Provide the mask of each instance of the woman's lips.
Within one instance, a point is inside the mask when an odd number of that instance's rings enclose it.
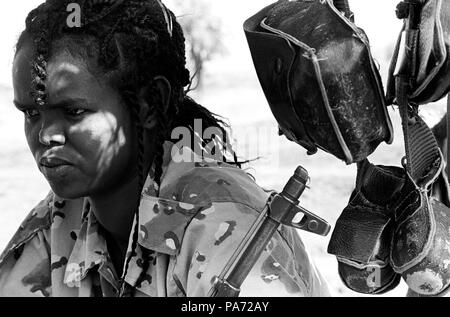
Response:
[[[42,157],[39,162],[41,167],[42,173],[47,177],[45,178],[51,179],[65,177],[68,173],[72,171],[74,167],[71,163],[63,159],[55,157]]]
[[[40,159],[40,165],[47,168],[56,168],[62,166],[67,166],[74,165],[69,162],[63,159],[55,157],[45,157]]]

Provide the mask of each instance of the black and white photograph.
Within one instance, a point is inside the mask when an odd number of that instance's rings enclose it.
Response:
[[[0,9],[0,251],[0,297],[164,297],[197,299],[172,305],[173,312],[275,312],[272,299],[296,297],[332,298],[443,297],[450,294],[450,188],[447,170],[450,93],[450,0],[435,0],[17,0]],[[227,298],[218,303],[205,298]]]

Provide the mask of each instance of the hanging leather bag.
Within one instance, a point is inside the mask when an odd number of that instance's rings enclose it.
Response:
[[[348,1],[316,0],[306,0],[288,1],[284,0],[273,4],[265,8],[245,22],[244,28],[258,77],[272,111],[279,124],[281,133],[306,148],[310,154],[316,153],[319,148],[333,155],[349,164],[363,160],[374,151],[381,142],[392,142],[393,134],[392,125],[387,112],[383,88],[379,74],[371,55],[369,42],[365,33],[352,22],[352,15],[348,7]]]

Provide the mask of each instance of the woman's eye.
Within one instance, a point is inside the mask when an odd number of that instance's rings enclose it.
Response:
[[[74,116],[79,116],[85,113],[86,111],[86,110],[78,108],[68,108],[70,109],[66,109],[66,111],[69,115]]]
[[[24,112],[26,118],[32,119],[33,118],[37,117],[39,115],[39,111],[35,109],[27,109],[22,111]]]

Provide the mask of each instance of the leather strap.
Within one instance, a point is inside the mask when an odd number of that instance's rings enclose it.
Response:
[[[447,97],[447,112],[446,116],[447,120],[447,154],[446,160],[447,166],[447,174],[448,176],[450,171],[448,165],[449,167],[450,151],[450,110],[450,93]]]
[[[410,104],[408,98],[412,90],[412,85],[415,80],[417,72],[417,60],[418,30],[420,13],[421,7],[416,4],[421,2],[417,1],[409,0],[410,11],[405,28],[406,35],[405,58],[406,58],[405,65],[402,72],[396,76],[396,95],[401,117],[404,136],[406,159],[405,165],[408,172],[415,183],[427,186],[435,177],[435,173],[440,162],[441,156],[438,144],[431,130],[421,118],[418,114],[418,105]]]
[[[345,15],[350,21],[354,22],[354,15],[350,8],[350,6],[348,0],[333,0],[334,5],[339,11],[344,12]]]
[[[416,184],[427,183],[434,178],[433,174],[436,170],[437,165],[440,164],[441,155],[438,144],[432,131],[418,114],[416,105],[411,106],[407,99],[408,86],[403,78],[399,77],[397,80],[397,99],[401,117],[404,136],[406,159],[405,165],[408,172],[413,180]]]

